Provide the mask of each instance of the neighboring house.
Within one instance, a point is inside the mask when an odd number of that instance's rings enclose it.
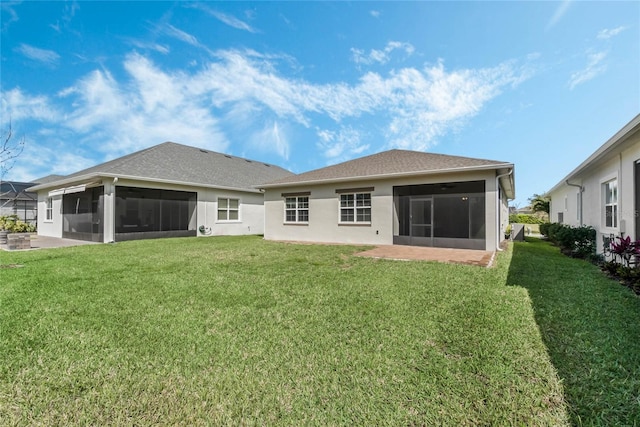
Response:
[[[263,194],[255,188],[255,184],[289,176],[293,173],[273,165],[170,142],[164,143],[30,188],[38,194],[38,235],[104,242],[151,238],[180,236],[264,234],[264,217]]]
[[[492,251],[497,249],[508,223],[508,199],[515,198],[513,163],[402,150],[391,150],[293,176],[284,177],[260,186],[265,192],[265,238],[270,240],[387,245],[391,244],[476,249]]]
[[[19,220],[35,225],[37,216],[37,193],[26,190],[33,186],[33,182],[29,183],[12,181],[2,181],[0,184],[0,216],[17,215]]]
[[[640,238],[640,222],[637,217],[640,210],[640,114],[634,118],[617,133],[556,185],[547,193],[551,200],[550,213],[550,221],[576,226],[585,225],[594,227],[597,231],[598,251],[602,250],[603,237],[618,236],[630,236],[634,240]]]

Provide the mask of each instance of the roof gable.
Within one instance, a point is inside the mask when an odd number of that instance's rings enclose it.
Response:
[[[418,174],[479,169],[497,169],[503,167],[512,167],[510,163],[506,162],[440,154],[394,149],[296,175],[289,176],[267,183],[264,187],[275,187],[292,184],[309,183],[317,183],[351,179],[366,179],[385,176]]]

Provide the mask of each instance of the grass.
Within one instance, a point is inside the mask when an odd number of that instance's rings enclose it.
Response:
[[[508,276],[508,284],[525,287],[529,292],[534,306],[535,316],[552,361],[563,381],[570,419],[574,425],[640,426],[640,298],[631,291],[609,279],[595,266],[583,261],[561,256],[558,249],[545,242],[531,238],[525,243],[515,245]]]
[[[0,268],[0,425],[118,424],[129,425],[505,425],[564,425],[610,419],[610,425],[631,425],[638,415],[638,359],[640,302],[630,291],[602,278],[590,265],[564,258],[543,242],[523,243],[499,255],[495,268],[416,262],[402,262],[353,257],[356,247],[297,245],[267,242],[255,237],[216,237],[141,241],[24,252],[0,252],[0,264],[22,264],[22,268]],[[576,294],[585,300],[575,309],[568,290],[586,281],[600,294],[586,298],[592,287]],[[609,320],[602,320],[589,304],[603,296],[596,308]],[[607,371],[585,379],[584,369]],[[549,285],[535,285],[543,277],[551,277]]]

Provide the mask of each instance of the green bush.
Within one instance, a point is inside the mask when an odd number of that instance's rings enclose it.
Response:
[[[544,221],[539,217],[535,215],[529,214],[509,214],[509,223],[530,224],[542,224]]]
[[[595,229],[589,226],[574,227],[563,224],[555,223],[545,223],[540,225],[540,232],[548,238],[553,243],[561,248],[562,252],[574,257],[586,259],[594,259],[596,252],[596,233]]]
[[[539,227],[540,233],[544,236],[548,237],[549,229],[551,223],[545,222],[543,223],[541,223]]]
[[[36,228],[35,226],[22,221],[18,219],[17,215],[10,215],[6,216],[0,216],[0,230],[6,230],[13,233],[31,232],[35,232]]]

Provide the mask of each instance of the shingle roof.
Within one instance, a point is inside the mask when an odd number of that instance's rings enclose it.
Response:
[[[65,176],[61,175],[53,174],[51,174],[34,180],[31,182],[35,185],[36,184],[44,184],[46,183],[56,181],[65,178]]]
[[[81,179],[88,176],[97,176],[104,175],[111,176],[136,177],[148,180],[157,180],[217,187],[242,189],[256,191],[254,184],[279,179],[293,174],[278,166],[228,155],[212,151],[170,142],[160,144],[65,176],[60,180],[37,186],[34,189],[50,188],[62,183],[72,182],[74,178]]]
[[[511,167],[512,163],[506,162],[413,151],[393,149],[338,164],[296,175],[284,177],[264,184],[264,188],[282,186],[292,184],[329,182],[350,179],[360,179],[396,175],[408,175],[470,169],[486,169],[504,167]]]

